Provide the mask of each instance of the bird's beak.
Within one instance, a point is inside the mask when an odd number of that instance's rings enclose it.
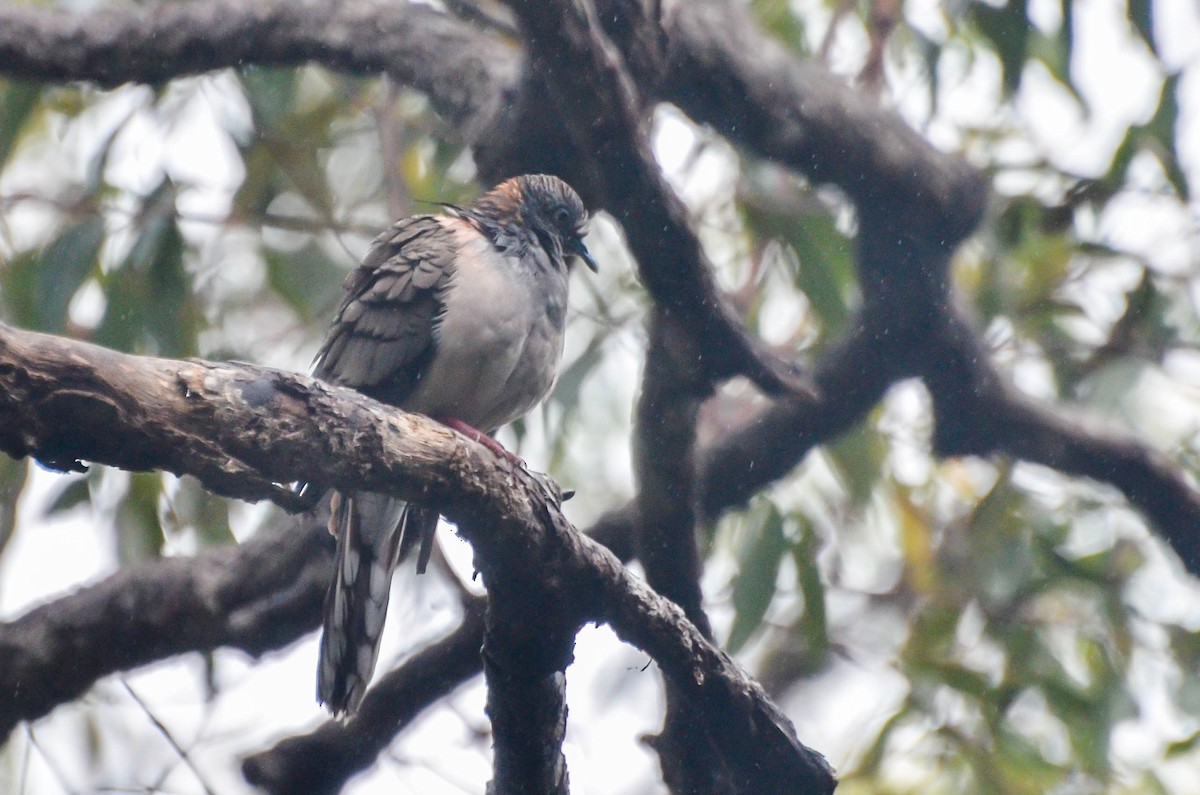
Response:
[[[581,258],[590,270],[594,273],[598,273],[598,266],[595,260],[587,249],[581,238],[576,238],[570,246],[571,253]]]

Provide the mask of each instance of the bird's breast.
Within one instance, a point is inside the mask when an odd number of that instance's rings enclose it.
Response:
[[[434,357],[404,407],[433,417],[454,418],[485,431],[493,430],[527,413],[550,392],[555,382],[562,351],[567,293],[565,273],[560,269],[545,270],[501,253],[473,230],[460,228],[457,264],[438,329]]]

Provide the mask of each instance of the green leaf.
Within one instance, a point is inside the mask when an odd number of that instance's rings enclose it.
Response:
[[[105,236],[104,219],[93,217],[80,223],[69,226],[51,243],[41,251],[17,256],[9,263],[4,282],[4,300],[6,312],[17,324],[30,329],[61,334],[66,328],[70,301],[96,267],[99,252]]]
[[[1035,30],[1030,37],[1029,47],[1031,56],[1042,63],[1057,83],[1069,92],[1078,104],[1086,110],[1087,106],[1086,100],[1071,79],[1070,68],[1072,47],[1064,26],[1053,36],[1047,36]]]
[[[929,516],[923,508],[915,504],[908,492],[897,488],[883,489],[891,504],[891,512],[895,516],[901,548],[906,566],[906,581],[915,593],[931,594],[937,589],[938,579],[934,557],[935,546],[934,533]]]
[[[1127,170],[1135,155],[1145,149],[1152,151],[1159,160],[1170,183],[1184,201],[1189,201],[1190,193],[1186,176],[1179,163],[1176,144],[1176,127],[1179,115],[1178,90],[1182,74],[1174,74],[1165,79],[1154,116],[1146,124],[1130,127],[1115,152],[1108,171],[1101,182],[1114,193],[1123,188],[1127,175]]]
[[[807,40],[803,19],[791,9],[791,4],[786,0],[752,0],[751,9],[758,19],[762,27],[787,44],[794,51],[801,54],[808,54]]]
[[[798,582],[804,601],[804,613],[799,626],[808,642],[809,655],[815,660],[823,662],[828,653],[830,645],[826,605],[826,592],[817,561],[819,551],[819,539],[806,517],[798,516],[800,538],[791,547],[793,560],[797,570]]]
[[[837,229],[834,219],[824,211],[785,215],[772,212],[766,208],[743,205],[747,224],[762,238],[775,238],[788,244],[795,255],[794,281],[808,299],[823,324],[823,338],[836,337],[845,327],[850,317],[850,308],[856,299],[858,288],[851,241]]]
[[[1047,761],[1038,747],[1019,731],[1020,727],[1004,722],[995,733],[994,763],[1004,779],[1004,793],[1038,795],[1052,791],[1065,779],[1065,773],[1060,767]]]
[[[0,552],[2,552],[14,533],[19,501],[27,481],[28,467],[26,462],[0,455]]]
[[[246,175],[235,197],[233,215],[245,219],[260,219],[276,196],[291,191],[299,194],[322,220],[333,221],[334,203],[325,174],[323,154],[330,146],[330,132],[335,122],[348,114],[346,97],[331,91],[317,101],[309,103],[300,101],[302,72],[295,70],[254,68],[243,71],[241,81],[252,110],[257,135],[243,146],[242,154]]]
[[[264,134],[259,140],[270,156],[270,167],[275,176],[283,181],[281,186],[295,190],[315,211],[320,219],[330,222],[334,220],[333,197],[322,166],[321,154],[317,147],[308,145],[315,140],[320,140],[318,131],[305,128],[313,125],[313,119],[309,118],[304,125],[297,121],[297,130],[289,130],[287,137],[276,137]],[[321,120],[321,126],[325,126],[327,120]]]
[[[745,518],[746,535],[739,559],[738,573],[733,588],[733,602],[735,617],[726,646],[731,654],[739,651],[758,629],[775,594],[777,577],[782,558],[790,546],[783,530],[783,517],[775,506],[767,500],[762,500]]]
[[[229,527],[229,502],[201,487],[198,481],[189,477],[183,477],[168,501],[164,519],[167,526],[174,534],[192,533],[199,541],[201,546],[213,547],[237,543]]]
[[[128,490],[120,502],[116,514],[116,529],[118,545],[118,558],[122,564],[126,564],[157,557],[161,554],[165,538],[158,511],[158,504],[162,488],[162,479],[160,473],[130,473]]]
[[[175,189],[167,180],[147,198],[139,223],[139,235],[125,259],[103,282],[108,304],[104,317],[95,334],[98,343],[121,350],[140,350],[149,342],[153,353],[176,358],[196,355],[200,318],[184,263],[184,241],[177,224],[174,203]]]
[[[300,72],[295,69],[291,69],[250,66],[240,71],[239,78],[248,102],[253,110],[256,126],[275,129],[284,125],[293,108]]]
[[[1128,16],[1137,32],[1152,53],[1158,53],[1154,42],[1153,25],[1153,0],[1128,0]]]
[[[301,317],[310,318],[331,314],[341,292],[340,286],[346,271],[337,265],[316,242],[312,240],[296,251],[283,251],[267,248],[262,251],[267,265],[268,284]]]
[[[1150,121],[1142,128],[1154,144],[1154,148],[1168,179],[1179,195],[1185,202],[1189,200],[1190,194],[1188,187],[1187,178],[1180,165],[1176,145],[1176,129],[1179,116],[1178,94],[1182,73],[1178,73],[1165,78],[1156,112]]]
[[[1197,731],[1182,739],[1169,744],[1165,752],[1165,757],[1170,758],[1186,755],[1191,753],[1200,747],[1200,731]]]
[[[975,2],[970,7],[970,15],[979,31],[993,46],[1001,63],[1003,85],[1006,96],[1011,96],[1019,89],[1029,48],[1029,39],[1032,27],[1029,23],[1027,13],[1027,0],[1010,0],[1004,7],[995,8],[982,2]]]
[[[1139,150],[1140,127],[1130,127],[1114,152],[1108,171],[1101,180],[1114,194],[1121,190],[1124,186],[1125,177],[1128,167]]]
[[[856,292],[857,279],[853,259],[853,245],[837,228],[832,218],[827,215],[810,215],[795,225],[789,240],[795,250],[798,263],[796,282],[812,304],[813,308],[822,318],[825,337],[835,336],[845,329],[850,317],[851,298]]]
[[[825,448],[825,452],[834,466],[841,482],[847,492],[848,497],[854,506],[862,506],[868,502],[879,480],[887,450],[885,440],[868,421],[857,425]]]
[[[877,773],[888,759],[889,742],[895,733],[902,733],[914,717],[918,723],[926,723],[925,717],[920,715],[911,693],[895,713],[885,720],[870,746],[863,752],[859,767],[860,771]]]
[[[68,511],[90,500],[90,474],[86,476],[70,477],[65,486],[45,509],[45,516],[51,516]]]
[[[345,78],[328,77],[319,71],[260,69],[247,70],[241,77],[252,110],[256,135],[242,147],[246,176],[235,198],[233,215],[253,220],[261,216],[275,197],[290,191],[302,197],[322,221],[332,223],[335,219],[335,204],[325,170],[325,157],[334,142],[332,133],[354,110],[350,105],[353,95],[372,83]]]
[[[1042,587],[1045,576],[1045,567],[1033,545],[1030,509],[1025,493],[1012,484],[1011,469],[1007,466],[1000,471],[996,482],[967,518],[965,548],[957,552],[954,566],[942,568],[940,573],[944,581],[979,599],[985,612],[996,614],[1014,609]]]
[[[4,166],[20,141],[27,122],[39,105],[41,94],[41,88],[38,84],[19,81],[6,81],[0,93],[0,169]]]
[[[979,702],[987,702],[994,689],[988,676],[980,672],[953,662],[933,662],[922,665],[922,672],[933,677],[938,683],[943,684],[971,697]]]

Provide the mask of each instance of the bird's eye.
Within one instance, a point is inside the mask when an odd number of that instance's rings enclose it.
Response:
[[[565,229],[571,226],[571,212],[565,207],[560,206],[554,210],[553,217],[556,225],[563,229]]]

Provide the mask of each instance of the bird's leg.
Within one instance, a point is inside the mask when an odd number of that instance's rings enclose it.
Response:
[[[496,455],[507,459],[515,464],[523,466],[525,464],[520,457],[509,451],[493,438],[459,419],[453,418],[444,418],[438,417],[437,421],[446,426],[483,445]]]

